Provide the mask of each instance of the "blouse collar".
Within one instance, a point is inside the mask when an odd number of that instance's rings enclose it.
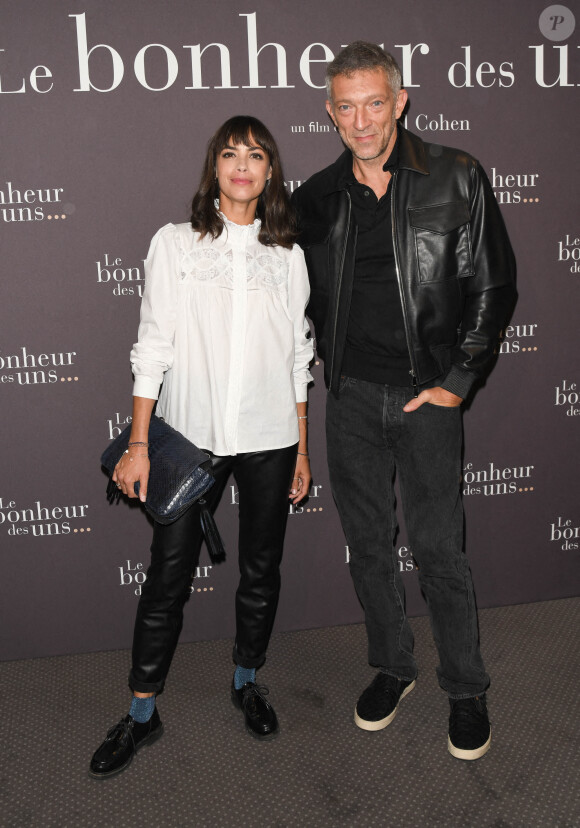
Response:
[[[224,213],[219,210],[219,202],[216,198],[215,206],[219,214],[223,221],[228,233],[234,236],[245,236],[249,234],[253,236],[257,236],[261,226],[261,220],[256,217],[252,224],[246,225],[240,225],[228,219]]]

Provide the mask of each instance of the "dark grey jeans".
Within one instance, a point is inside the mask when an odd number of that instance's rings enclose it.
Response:
[[[327,400],[327,444],[331,486],[350,551],[350,570],[358,596],[364,609],[369,648],[369,664],[406,681],[416,678],[417,667],[413,654],[413,635],[405,613],[405,593],[394,544],[397,527],[395,510],[394,479],[398,477],[406,526],[422,589],[427,605],[440,662],[437,671],[440,686],[453,698],[464,698],[482,694],[490,684],[480,653],[477,614],[470,570],[463,549],[463,511],[460,492],[462,433],[461,409],[424,404],[412,414],[401,411],[412,396],[410,389],[377,384],[345,377],[342,381],[339,400],[329,393]]]

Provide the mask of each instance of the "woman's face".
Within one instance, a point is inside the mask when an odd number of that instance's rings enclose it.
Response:
[[[233,210],[239,216],[239,206],[246,205],[250,210],[249,220],[253,221],[259,196],[263,191],[272,172],[268,155],[259,145],[255,144],[250,134],[249,139],[252,146],[248,147],[244,144],[228,145],[218,154],[216,165],[216,174],[220,191],[219,201],[221,211],[229,218],[234,218],[228,214]]]

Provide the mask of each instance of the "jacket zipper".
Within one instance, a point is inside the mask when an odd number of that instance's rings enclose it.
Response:
[[[335,358],[336,338],[341,288],[348,237],[350,229],[351,203],[351,198],[348,190],[344,190],[346,196],[348,201],[348,210],[346,226],[346,232],[344,239],[343,247],[341,255],[340,266],[337,285],[337,290],[332,342],[332,356],[329,379],[329,385],[327,390],[331,391],[332,385]]]
[[[406,340],[411,366],[411,372],[414,394],[415,398],[419,395],[417,373],[413,352],[410,346],[410,336],[408,322],[406,301],[402,285],[400,270],[398,250],[398,241],[396,229],[395,214],[395,192],[398,175],[398,170],[394,170],[391,192],[391,217],[393,246],[396,270],[397,279],[402,308]]]

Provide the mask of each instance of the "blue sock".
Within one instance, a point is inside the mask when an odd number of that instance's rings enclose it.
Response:
[[[236,690],[240,689],[248,682],[255,683],[256,672],[255,668],[245,668],[239,665],[236,668],[234,675],[234,686]]]
[[[129,713],[136,722],[143,723],[147,723],[153,714],[155,708],[156,698],[154,694],[152,697],[140,698],[134,696]]]

